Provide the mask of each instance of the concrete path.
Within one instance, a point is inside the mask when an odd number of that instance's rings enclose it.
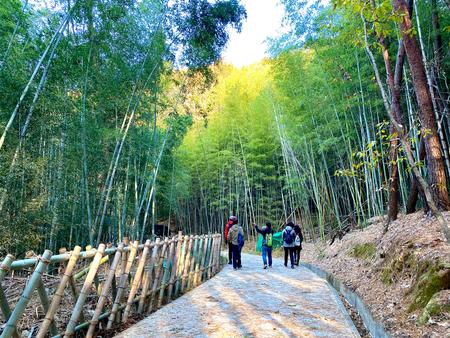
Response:
[[[325,281],[304,267],[293,269],[284,267],[281,260],[275,259],[272,269],[262,270],[262,261],[259,256],[243,255],[242,259],[243,269],[235,271],[228,265],[212,279],[167,305],[117,336],[122,338],[149,337],[325,337],[360,337],[357,332],[337,294]]]

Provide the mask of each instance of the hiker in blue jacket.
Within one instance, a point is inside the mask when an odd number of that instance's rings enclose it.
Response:
[[[288,256],[288,254],[290,258],[291,268],[294,269],[294,255],[295,239],[296,235],[294,229],[294,223],[290,222],[286,224],[285,228],[282,233],[283,244],[284,252],[284,266],[287,267]]]
[[[267,269],[267,266],[272,267],[272,241],[274,230],[273,232],[272,226],[270,222],[266,222],[265,226],[264,226],[260,229],[257,224],[254,224],[255,230],[262,235],[263,238],[262,243],[261,252],[262,250],[262,256],[264,267],[262,268]],[[267,257],[268,259],[268,266],[267,264]]]

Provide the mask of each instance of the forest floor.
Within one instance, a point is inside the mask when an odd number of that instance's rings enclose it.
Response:
[[[334,275],[362,298],[376,319],[380,321],[393,338],[420,337],[450,337],[450,246],[445,240],[436,221],[420,212],[409,215],[400,215],[398,220],[391,224],[387,233],[383,236],[384,217],[370,219],[368,227],[350,232],[340,240],[336,240],[331,246],[327,243],[305,243],[302,252],[302,260],[313,264]],[[445,213],[446,218],[450,220],[450,213]]]
[[[326,281],[303,267],[292,269],[284,267],[280,259],[275,259],[271,269],[263,270],[261,258],[256,255],[243,254],[243,269],[235,271],[229,264],[218,274],[190,292],[175,300],[117,336],[121,338],[136,337],[341,337],[350,338],[359,336],[336,292],[330,287]]]

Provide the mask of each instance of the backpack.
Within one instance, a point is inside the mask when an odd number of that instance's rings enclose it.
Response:
[[[289,245],[294,243],[294,239],[293,230],[290,230],[288,233],[288,230],[285,230],[283,237],[284,242]]]
[[[272,247],[272,233],[268,233],[267,235],[266,233],[266,246],[268,247]]]
[[[300,236],[298,235],[296,235],[295,240],[295,246],[300,246],[301,244]]]
[[[244,237],[241,232],[240,233],[238,229],[238,236],[237,240],[239,248],[242,248],[244,244]]]

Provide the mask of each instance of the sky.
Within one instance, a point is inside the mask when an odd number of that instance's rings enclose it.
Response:
[[[284,15],[284,9],[278,0],[241,0],[247,11],[247,19],[240,34],[233,30],[230,35],[230,39],[227,47],[223,54],[224,61],[239,67],[245,66],[256,62],[262,59],[266,56],[266,46],[265,42],[266,38],[280,35],[282,32],[282,19]]]

